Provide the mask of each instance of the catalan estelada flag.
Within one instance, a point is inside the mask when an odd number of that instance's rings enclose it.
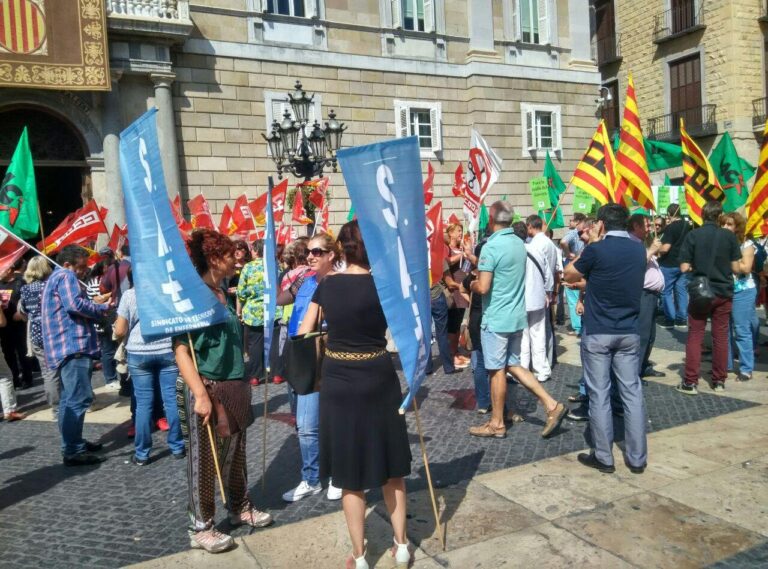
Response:
[[[617,202],[622,203],[627,195],[633,199],[643,208],[655,210],[654,202],[640,121],[633,79],[629,73],[622,124],[619,139],[619,146],[616,156],[616,164],[617,184],[615,193]]]
[[[45,16],[38,4],[29,0],[0,0],[0,46],[15,54],[32,54],[42,47],[45,42],[46,33]]]
[[[685,194],[689,215],[696,224],[702,224],[701,210],[707,201],[714,200],[723,201],[725,196],[713,169],[705,155],[685,130],[684,122],[682,117],[680,121],[681,144],[683,155],[683,163]]]
[[[759,159],[759,163],[757,173],[753,187],[746,203],[746,215],[747,219],[746,230],[746,234],[757,237],[765,235],[767,229],[765,221],[765,217],[768,210],[768,120],[765,126]]]
[[[615,201],[614,197],[615,175],[615,161],[604,121],[601,121],[593,136],[587,149],[575,171],[571,183],[589,194],[602,205]]]

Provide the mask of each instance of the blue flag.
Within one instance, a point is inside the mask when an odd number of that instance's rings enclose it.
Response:
[[[264,238],[263,270],[264,274],[264,358],[266,370],[270,372],[270,352],[273,339],[274,328],[273,323],[275,319],[277,306],[278,285],[277,280],[278,274],[274,218],[272,198],[273,184],[272,176],[269,177],[267,203],[265,208],[266,224]]]
[[[401,406],[403,410],[409,406],[424,379],[430,344],[431,318],[429,283],[429,265],[427,249],[422,175],[417,137],[408,137],[371,145],[339,150],[338,155],[344,177],[359,223],[371,266],[371,271],[382,307],[391,333],[396,344],[409,391]]]
[[[129,240],[131,244],[131,263],[142,335],[148,341],[206,327],[226,320],[230,315],[197,273],[189,257],[171,210],[165,184],[156,130],[156,109],[150,109],[120,134],[120,164]]]

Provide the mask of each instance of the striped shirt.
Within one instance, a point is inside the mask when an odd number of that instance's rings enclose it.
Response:
[[[47,363],[50,369],[57,370],[68,357],[79,354],[95,358],[99,355],[99,348],[93,320],[104,316],[109,309],[109,305],[98,305],[89,300],[80,285],[74,272],[66,269],[56,269],[47,281],[42,297],[42,309],[41,314],[43,341]]]

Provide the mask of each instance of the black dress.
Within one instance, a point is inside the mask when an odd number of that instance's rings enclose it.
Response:
[[[324,357],[320,395],[320,477],[332,476],[334,486],[349,490],[361,490],[383,486],[388,479],[407,476],[410,472],[412,458],[409,445],[405,417],[398,412],[402,399],[399,381],[389,353],[373,359],[354,362]],[[386,349],[385,333],[387,326],[372,277],[368,275],[340,274],[326,277],[317,288],[313,301],[322,307],[328,330],[327,349],[339,352],[368,353]]]

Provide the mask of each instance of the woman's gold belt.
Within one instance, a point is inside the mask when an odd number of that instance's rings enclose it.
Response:
[[[325,356],[333,359],[347,361],[362,361],[373,360],[386,354],[386,350],[383,349],[372,352],[340,352],[331,350],[326,348],[325,352]]]

